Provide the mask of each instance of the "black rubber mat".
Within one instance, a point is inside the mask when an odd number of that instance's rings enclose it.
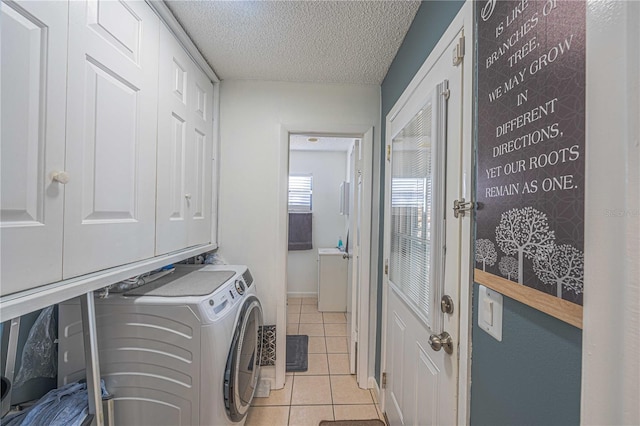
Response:
[[[286,344],[286,372],[305,372],[308,368],[308,345],[309,337],[306,335],[287,335]]]

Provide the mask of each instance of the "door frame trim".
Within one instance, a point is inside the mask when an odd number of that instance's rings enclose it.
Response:
[[[637,23],[640,18],[640,3],[609,0],[587,3],[586,27],[586,160],[584,248],[585,261],[580,420],[582,424],[638,424],[640,420],[639,398],[640,348],[637,335],[640,328],[640,244],[638,238],[640,230],[640,181],[639,177],[640,149],[638,144],[640,101],[640,88],[637,77],[640,67],[640,32]],[[602,339],[603,333],[607,333],[608,339]],[[616,342],[613,349],[610,342]]]
[[[306,123],[281,124],[280,135],[280,142],[278,198],[278,210],[277,233],[278,237],[276,255],[276,281],[285,283],[277,311],[277,327],[282,330],[286,328],[287,264],[288,246],[287,242],[288,222],[287,202],[288,198],[289,150],[289,138],[291,134],[313,134],[327,136],[361,138],[363,151],[364,200],[362,214],[362,231],[361,252],[362,256],[358,322],[358,347],[356,375],[358,386],[367,390],[369,383],[369,366],[372,362],[369,356],[370,352],[369,342],[371,329],[370,324],[375,324],[375,317],[371,320],[370,301],[377,296],[371,294],[371,278],[376,279],[371,270],[372,259],[377,259],[378,240],[374,238],[372,214],[373,207],[374,171],[374,147],[376,143],[375,124],[355,124],[319,123]],[[275,388],[283,388],[285,381],[285,356],[276,356],[276,369]],[[286,333],[276,333],[276,347],[286,348]],[[367,132],[372,134],[371,143],[364,143]]]
[[[460,196],[472,200],[474,179],[473,142],[473,68],[474,50],[473,1],[466,1],[423,64],[385,118],[386,124],[385,145],[390,146],[392,129],[390,123],[407,104],[431,69],[440,58],[452,54],[446,50],[457,34],[463,31],[464,37],[465,56],[462,63],[466,72],[462,72],[462,125],[461,134],[463,151],[461,168],[462,172]],[[459,300],[460,323],[458,348],[459,362],[458,371],[457,424],[468,424],[470,419],[471,339],[472,315],[471,316],[473,275],[472,260],[472,233],[473,213],[462,217],[460,249],[461,257],[460,267]],[[385,372],[387,367],[386,350],[386,339],[388,312],[387,308],[389,287],[388,276],[383,276],[381,350],[381,372]],[[386,175],[390,170],[385,159],[385,200],[380,201],[385,203],[390,193],[390,185]],[[382,410],[387,411],[384,405],[386,389],[380,389],[380,402]],[[385,241],[383,259],[389,259],[389,247]],[[384,220],[384,230],[390,226],[390,217],[385,213]]]

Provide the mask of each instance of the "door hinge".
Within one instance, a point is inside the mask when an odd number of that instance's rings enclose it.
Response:
[[[383,372],[381,378],[381,388],[384,389],[386,388],[387,380],[387,376],[386,372]]]
[[[386,159],[389,163],[391,160],[391,145],[387,145],[386,154]]]
[[[465,38],[463,34],[460,38],[453,51],[453,65],[455,66],[459,65],[462,61],[464,57],[465,53]]]
[[[389,271],[388,259],[386,259],[385,262],[384,271],[385,275],[388,275]]]

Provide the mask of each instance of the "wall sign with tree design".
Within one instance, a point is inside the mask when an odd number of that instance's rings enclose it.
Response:
[[[481,280],[532,289],[571,304],[582,305],[583,292],[585,108],[585,71],[586,5],[584,1],[564,0],[525,0],[507,1],[483,0],[477,2],[477,132],[477,222],[475,256],[477,282],[491,286]]]

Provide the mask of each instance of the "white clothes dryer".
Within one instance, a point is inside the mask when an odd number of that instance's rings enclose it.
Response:
[[[257,297],[252,276],[246,266],[214,265],[177,265],[174,273],[123,294],[111,294],[106,298],[96,300],[97,331],[101,374],[108,390],[114,397],[115,424],[136,426],[167,425],[197,425],[216,426],[243,425],[259,379],[261,357],[258,331],[263,322],[261,304]],[[84,377],[84,360],[79,302],[70,301],[59,305],[59,384],[64,384]]]

